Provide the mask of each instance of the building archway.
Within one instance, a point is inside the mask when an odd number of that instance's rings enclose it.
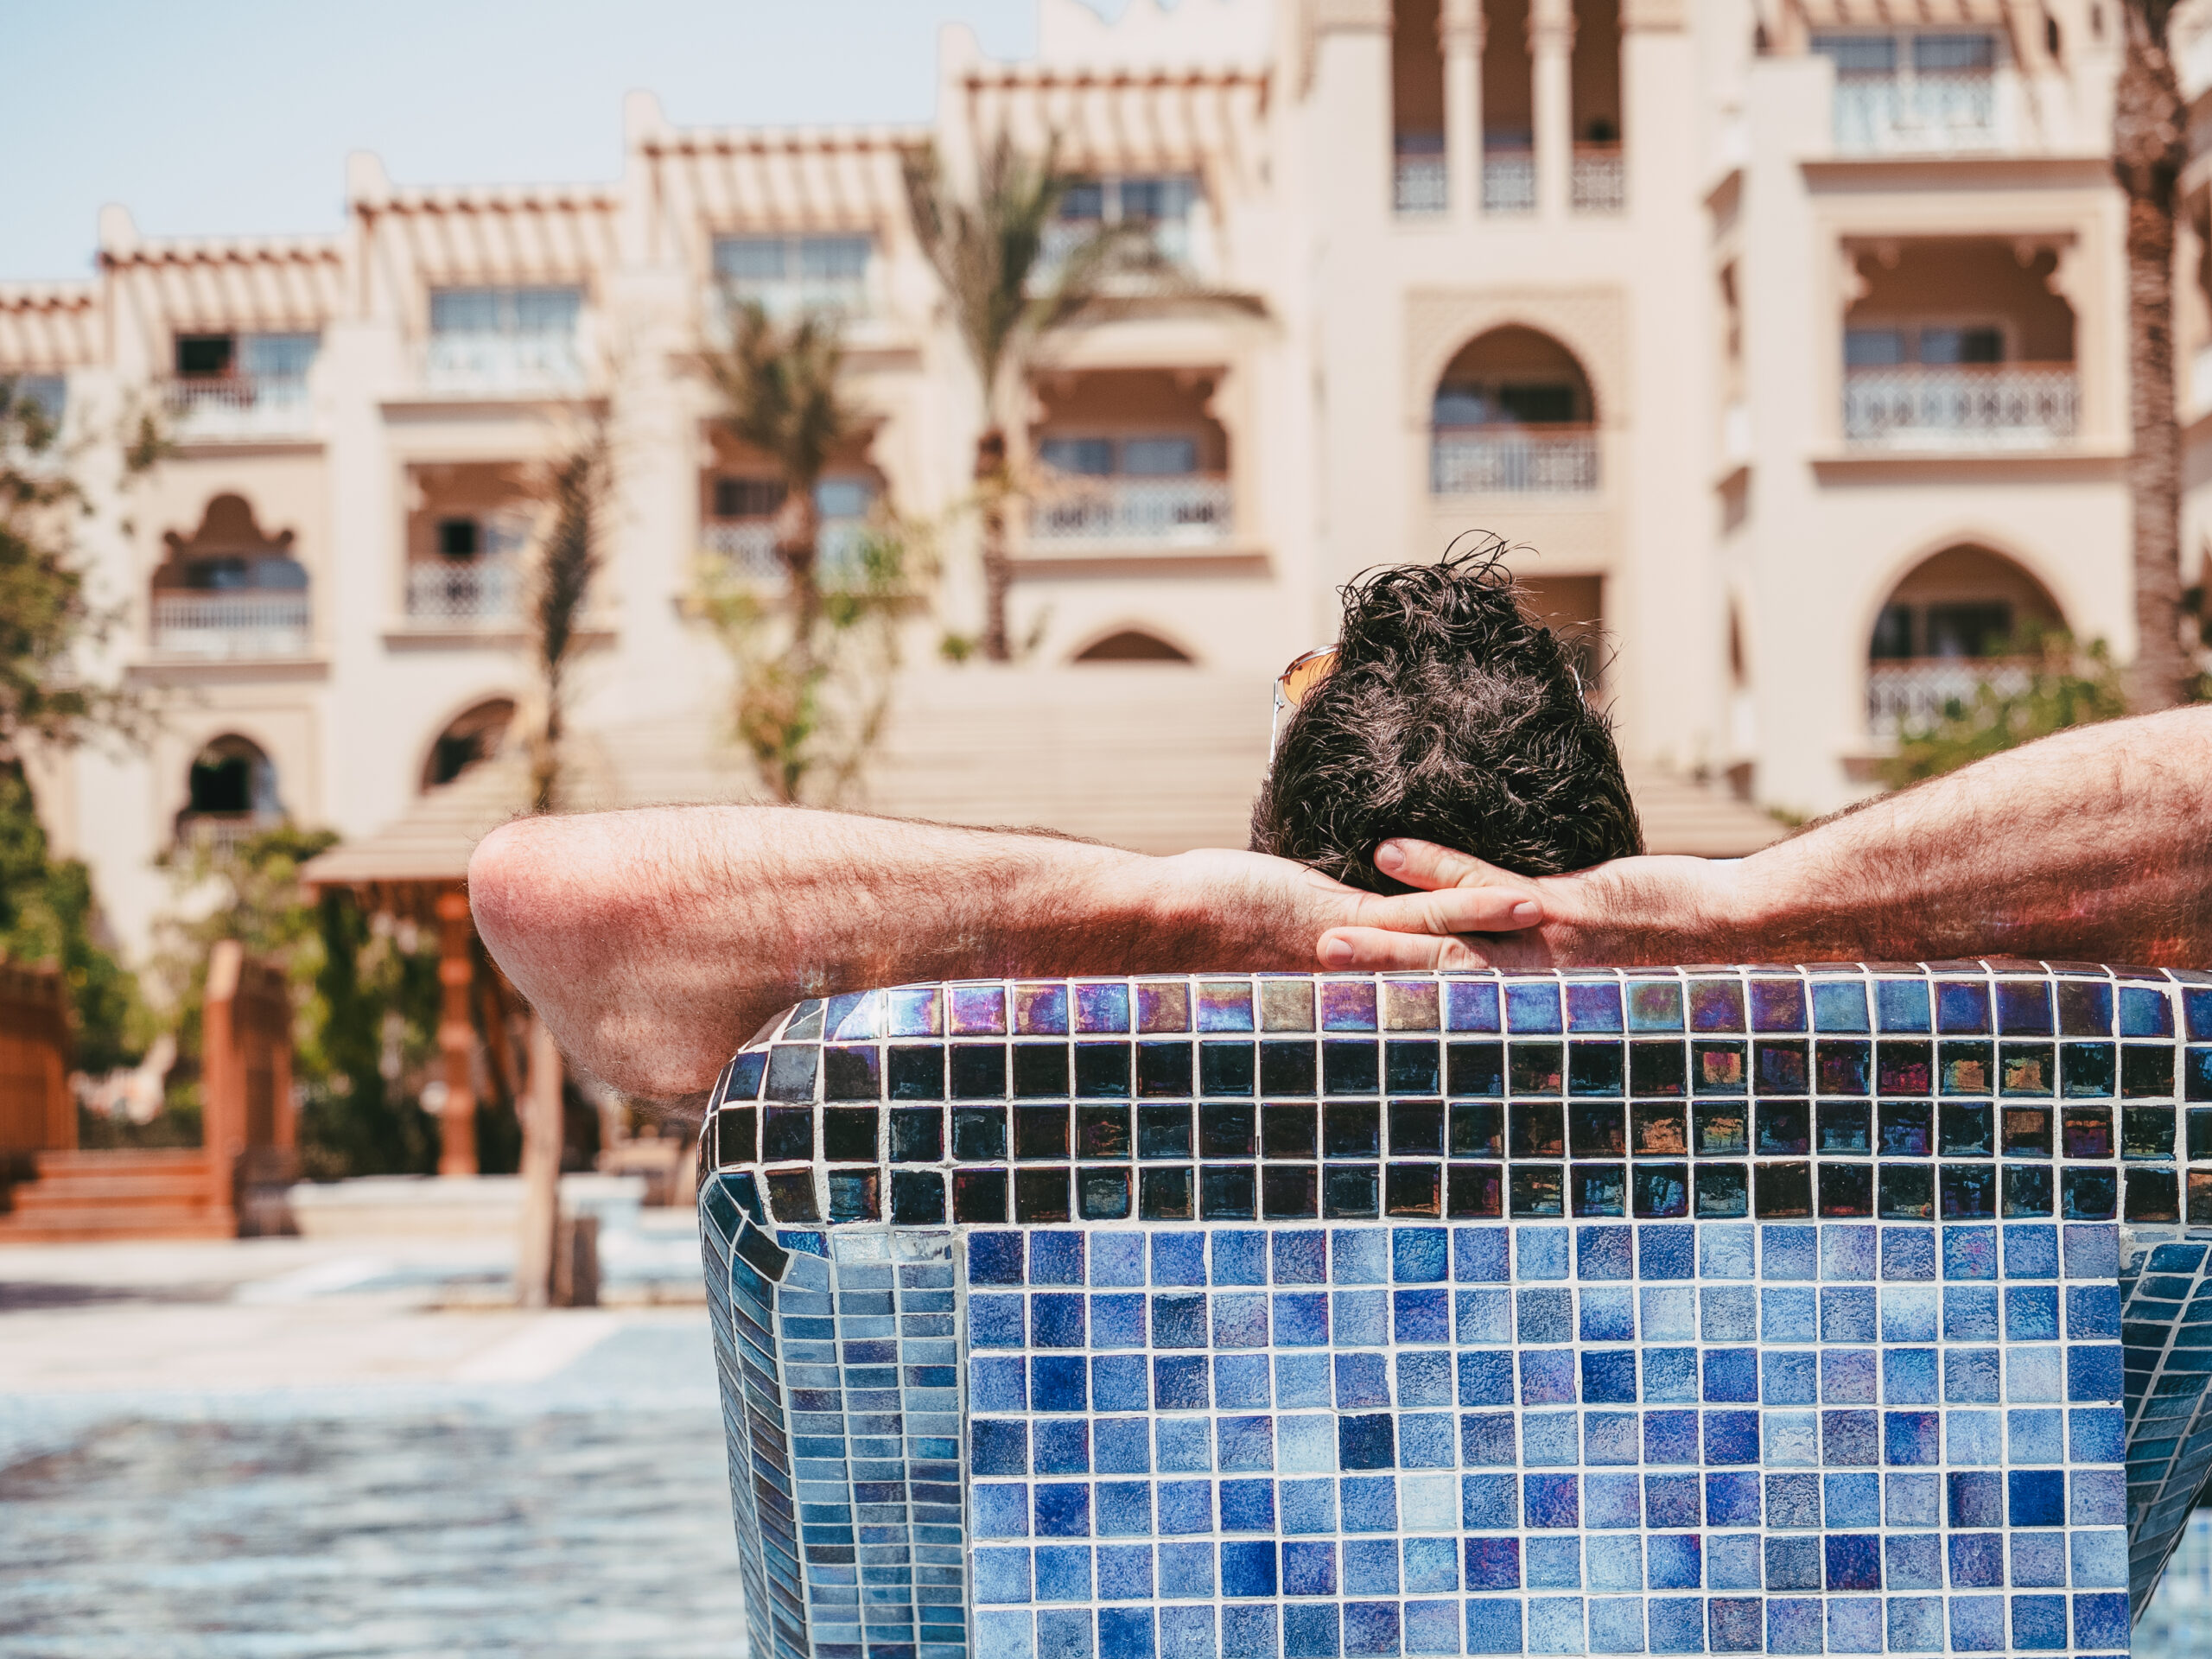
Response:
[[[289,817],[281,798],[277,769],[265,750],[249,737],[230,731],[204,743],[189,763],[186,782],[187,800],[175,818],[175,836],[180,843],[205,838],[224,847],[284,823]]]
[[[1589,378],[1574,353],[1553,336],[1522,325],[1493,327],[1461,347],[1440,374],[1431,404],[1432,450],[1431,489],[1433,493],[1587,493],[1598,488],[1597,407]]]
[[[498,754],[505,743],[518,708],[512,698],[493,696],[476,703],[450,721],[431,743],[424,760],[418,787],[423,792],[454,781],[467,771]]]
[[[1872,620],[1868,640],[1867,721],[1875,736],[1891,737],[1936,725],[1948,712],[1970,705],[1983,683],[2005,690],[2027,683],[2029,654],[2037,634],[2067,627],[2066,617],[2047,587],[2020,563],[1985,546],[1964,541],[1942,549],[1916,563],[1893,585]]]
[[[170,531],[163,537],[167,551],[150,582],[151,639],[156,651],[179,655],[231,658],[297,655],[308,650],[310,630],[308,571],[294,553],[294,531],[265,532],[243,495],[226,493],[209,499],[200,524],[189,538]]]
[[[1141,627],[1124,627],[1102,636],[1076,652],[1070,661],[1076,664],[1192,664],[1196,660],[1186,652],[1156,633]]]

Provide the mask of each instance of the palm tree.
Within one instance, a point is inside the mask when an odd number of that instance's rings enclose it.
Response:
[[[2133,443],[2127,472],[2133,513],[2133,559],[2138,643],[2129,677],[2129,704],[2139,712],[2173,706],[2189,699],[2195,670],[2179,634],[2183,611],[2179,550],[2181,461],[2174,362],[2172,271],[2175,254],[2177,180],[2189,158],[2187,105],[2182,98],[2171,52],[2169,27],[2177,0],[2121,0],[2123,54],[2115,91],[2112,165],[2126,196]]]
[[[785,493],[774,520],[774,554],[788,581],[795,664],[802,672],[812,667],[815,626],[822,607],[819,557],[820,516],[814,492],[833,454],[856,436],[861,424],[857,412],[842,399],[838,383],[842,357],[838,326],[834,317],[810,313],[785,324],[772,321],[759,304],[747,302],[736,308],[728,346],[705,353],[707,369],[723,400],[722,424],[731,435],[769,456],[778,467]]]
[[[594,430],[587,440],[550,467],[545,489],[553,518],[536,569],[531,597],[531,641],[543,704],[541,728],[531,753],[532,810],[543,814],[556,808],[571,667],[580,643],[581,620],[592,582],[604,560],[601,518],[609,480],[606,435]]]
[[[1012,493],[1005,417],[1022,357],[1039,335],[1075,316],[1096,296],[1096,280],[1121,241],[1114,231],[1093,236],[1060,261],[1048,292],[1032,292],[1045,262],[1045,233],[1071,181],[1057,169],[1055,145],[1037,159],[1024,156],[1002,132],[981,162],[972,202],[951,193],[934,149],[925,146],[907,153],[904,172],[912,221],[920,244],[940,275],[984,397],[984,424],[977,437],[974,470],[982,516],[982,562],[988,607],[983,650],[994,662],[1011,658],[1007,610],[1012,572],[1006,542],[1005,499]]]

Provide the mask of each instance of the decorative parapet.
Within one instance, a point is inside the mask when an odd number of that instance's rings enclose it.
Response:
[[[808,1001],[771,1024],[717,1083],[702,1158],[702,1226],[754,1652],[797,1658],[1325,1659],[1344,1654],[2032,1651],[2120,1655],[2212,1463],[2200,1329],[2212,1216],[2212,976],[1979,962],[1501,976],[1212,976],[924,985]]]

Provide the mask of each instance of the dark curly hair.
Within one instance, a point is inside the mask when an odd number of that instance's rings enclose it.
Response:
[[[1372,868],[1379,842],[1400,835],[1451,845],[1523,875],[1557,874],[1643,851],[1642,831],[1605,716],[1588,705],[1562,640],[1525,612],[1496,538],[1430,565],[1393,566],[1363,575],[1341,590],[1344,608],[1337,666],[1288,719],[1253,812],[1251,849],[1300,861],[1351,886],[1383,893],[1406,890]]]

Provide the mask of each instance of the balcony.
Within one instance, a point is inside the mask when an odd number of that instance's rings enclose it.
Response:
[[[176,841],[180,849],[198,847],[219,858],[238,855],[255,838],[282,827],[289,821],[283,811],[254,811],[225,812],[186,810],[176,819]]]
[[[1482,207],[1484,213],[1505,215],[1534,213],[1536,207],[1536,170],[1533,150],[1523,149],[1486,151],[1483,162]]]
[[[501,395],[572,395],[584,391],[587,376],[583,361],[573,334],[530,334],[434,333],[426,344],[423,382],[431,391]]]
[[[1912,75],[1839,73],[1832,105],[1834,143],[1839,154],[1855,156],[1914,156],[1983,152],[2003,148],[1999,77],[1994,70],[1922,71]]]
[[[302,656],[311,649],[309,596],[305,593],[156,593],[152,599],[151,645],[155,652],[168,657],[214,660]]]
[[[243,375],[205,379],[180,378],[168,385],[166,401],[179,440],[245,440],[302,436],[312,430],[313,415],[306,379]]]
[[[1433,431],[1431,491],[1439,495],[1497,493],[1563,494],[1592,493],[1599,488],[1599,448],[1597,430],[1589,427],[1521,428],[1497,426],[1470,428],[1438,427]]]
[[[775,525],[771,518],[716,521],[706,526],[702,540],[707,555],[726,563],[728,575],[736,581],[779,587],[785,580],[784,568],[775,551]],[[869,523],[864,518],[823,519],[817,540],[817,579],[827,586],[849,586],[861,582],[866,575],[862,550]]]
[[[2069,442],[2075,435],[2079,410],[2079,378],[2073,365],[1909,365],[1846,368],[1844,391],[1844,436],[1852,446],[1898,450],[2034,449]]]
[[[1029,538],[1034,543],[1078,543],[1204,547],[1222,545],[1230,537],[1233,512],[1230,480],[1224,476],[1192,474],[1179,476],[1061,477],[1030,506]]]
[[[1878,738],[1894,739],[1927,731],[1971,708],[1984,683],[2003,696],[2018,696],[2027,690],[2034,668],[2032,663],[2015,658],[1928,658],[1872,661],[1868,668],[1866,710],[1869,732]]]
[[[1580,214],[1619,214],[1626,209],[1626,173],[1624,154],[1619,144],[1578,144],[1573,153],[1570,181],[1572,211]]]
[[[514,626],[521,621],[521,575],[518,565],[507,558],[474,562],[447,561],[410,563],[406,573],[406,615],[410,622],[431,626]]]

